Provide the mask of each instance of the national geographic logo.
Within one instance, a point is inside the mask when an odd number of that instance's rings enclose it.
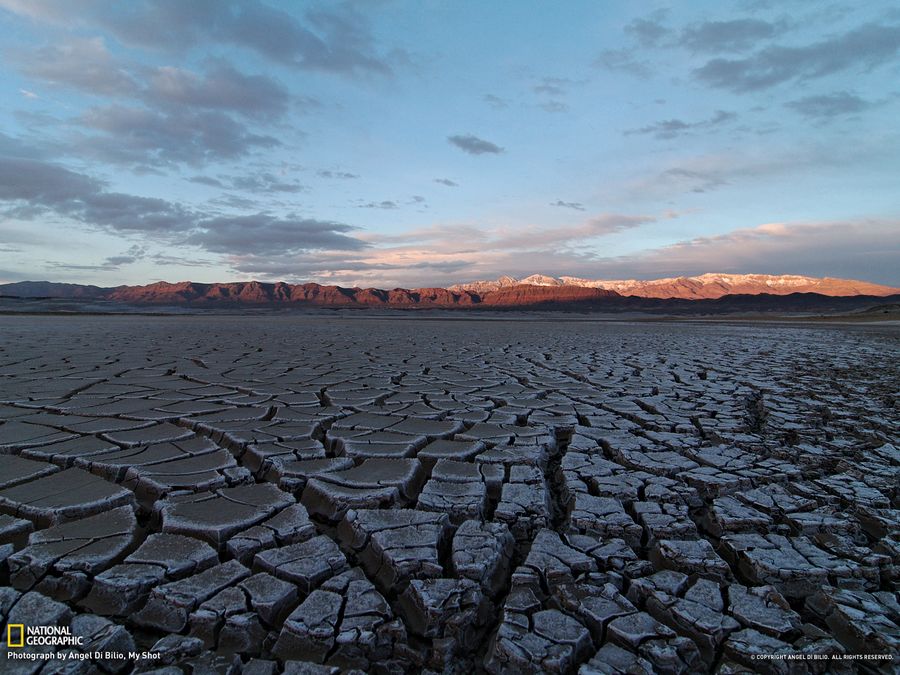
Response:
[[[23,624],[7,624],[7,646],[10,648],[20,648],[24,647],[25,631]]]
[[[6,640],[8,648],[20,648],[36,646],[66,647],[83,646],[84,637],[72,635],[70,628],[66,626],[26,626],[22,624],[7,624],[7,631]]]

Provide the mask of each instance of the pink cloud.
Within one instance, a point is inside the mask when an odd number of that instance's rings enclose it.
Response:
[[[535,273],[605,279],[666,277],[709,272],[799,274],[853,278],[892,284],[900,283],[896,271],[900,257],[900,221],[891,219],[802,223],[768,223],[716,235],[691,239],[625,256],[605,257],[590,247],[562,246],[634,226],[631,222],[649,218],[616,216],[596,219],[577,225],[543,232],[528,227],[514,235],[500,228],[489,232],[472,226],[423,228],[387,239],[371,239],[372,246],[363,250],[277,258],[247,256],[231,258],[232,269],[259,278],[317,281],[348,286],[406,287],[434,285],[443,286],[462,281],[496,278],[504,273],[520,277]]]

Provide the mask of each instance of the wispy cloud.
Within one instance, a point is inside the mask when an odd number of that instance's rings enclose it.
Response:
[[[680,119],[673,119],[663,120],[640,128],[627,130],[623,133],[627,135],[651,135],[656,138],[666,140],[675,138],[692,132],[713,130],[724,124],[735,120],[738,116],[733,112],[718,110],[713,116],[707,119],[694,122],[686,122]]]
[[[154,68],[148,75],[146,86],[139,95],[153,107],[184,107],[229,111],[248,117],[257,117],[267,119],[277,119],[287,111],[289,96],[283,86],[265,75],[248,75],[240,72],[227,62],[221,59],[209,60],[205,73],[200,74],[181,68],[167,66]]]
[[[802,46],[773,45],[760,50],[747,57],[735,59],[715,58],[693,72],[695,77],[704,84],[738,93],[757,91],[795,80],[811,80],[847,70],[867,71],[892,61],[900,51],[900,25],[884,25],[869,23],[830,38]]]
[[[317,176],[327,179],[332,179],[351,180],[360,178],[359,174],[344,171],[324,170],[317,171]]]
[[[557,100],[549,100],[551,101],[546,101],[539,104],[540,107],[547,112],[552,113],[563,113],[569,110],[568,104]]]
[[[623,48],[621,49],[610,49],[602,51],[593,63],[594,67],[614,72],[621,72],[629,74],[642,79],[648,79],[653,73],[653,67],[647,60],[637,58],[633,50]]]
[[[146,256],[146,249],[142,246],[138,245],[134,245],[125,253],[118,255],[106,257],[100,264],[78,264],[60,261],[44,261],[47,268],[67,270],[68,271],[87,271],[112,272],[119,271],[123,266],[132,264],[142,259]]]
[[[226,114],[218,111],[195,112],[189,109],[160,112],[144,108],[113,105],[88,109],[76,121],[88,132],[72,139],[72,145],[85,155],[111,163],[135,166],[170,167],[178,165],[201,166],[212,161],[237,159],[257,149],[270,149],[280,146],[281,142],[272,135],[256,133]]]
[[[116,60],[101,37],[73,37],[69,36],[53,44],[33,50],[12,50],[12,60],[18,64],[26,76],[51,84],[76,89],[92,95],[134,95],[140,86],[131,73]]]
[[[519,251],[551,246],[558,246],[614,234],[656,221],[656,216],[604,213],[583,220],[575,224],[552,228],[535,224],[518,227],[502,226],[490,228],[467,225],[455,225],[451,227],[438,227],[414,228],[397,235],[368,235],[365,239],[378,246],[426,246],[435,251],[458,254],[476,251]]]
[[[668,10],[661,9],[655,11],[648,16],[636,18],[625,26],[625,32],[635,38],[638,43],[645,47],[653,47],[659,44],[661,40],[670,34],[672,30],[664,23],[669,13]]]
[[[539,94],[557,97],[565,96],[570,88],[575,82],[569,78],[553,77],[545,76],[532,86],[532,91]]]
[[[468,154],[474,155],[491,154],[499,154],[505,152],[503,148],[489,141],[480,138],[471,134],[453,135],[447,137],[448,142],[457,147]]]
[[[219,265],[218,260],[207,260],[197,257],[175,256],[160,253],[156,253],[148,256],[156,265],[172,266],[195,267],[214,267]]]
[[[493,94],[484,94],[481,99],[488,104],[488,105],[497,110],[502,110],[508,108],[509,106],[508,102],[504,99],[500,97]]]
[[[383,200],[381,201],[368,201],[357,205],[358,208],[372,209],[395,210],[399,208],[399,206],[394,200]]]
[[[678,167],[673,167],[662,172],[659,177],[663,183],[678,186],[683,192],[703,193],[727,185],[729,181],[715,170],[697,170]]]
[[[844,91],[829,94],[813,95],[790,101],[785,105],[806,117],[825,120],[864,112],[879,104],[865,100],[854,94]]]
[[[226,44],[248,49],[269,60],[292,67],[351,75],[368,74],[390,75],[397,64],[404,61],[405,54],[396,50],[384,51],[377,44],[367,17],[350,3],[327,7],[308,8],[301,17],[255,0],[240,2],[166,2],[162,0],[138,0],[113,8],[96,0],[69,2],[3,0],[2,5],[8,10],[39,21],[68,26],[101,26],[124,44],[179,54],[197,46]]]
[[[740,52],[757,45],[761,41],[775,37],[787,30],[787,22],[774,23],[759,19],[749,18],[739,18],[727,20],[695,23],[688,26],[682,31],[679,41],[680,45],[696,53],[709,52]]]
[[[584,205],[578,202],[565,201],[561,200],[557,200],[549,204],[552,206],[566,208],[581,211],[585,210]]]

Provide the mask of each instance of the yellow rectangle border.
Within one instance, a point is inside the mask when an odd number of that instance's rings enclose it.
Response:
[[[24,647],[24,634],[25,636],[24,624],[7,624],[7,646],[10,648],[20,648]],[[19,638],[17,642],[14,642],[12,638],[14,628],[18,628],[19,632]]]

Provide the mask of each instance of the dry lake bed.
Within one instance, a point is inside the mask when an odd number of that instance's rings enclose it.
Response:
[[[900,330],[894,325],[790,325],[506,319],[476,320],[326,315],[277,317],[0,317],[0,619],[7,624],[64,626],[82,641],[66,661],[12,656],[56,652],[50,647],[7,648],[3,629],[4,673],[221,673],[446,672],[476,673],[885,672],[897,666],[900,635],[897,587],[900,546],[898,411],[900,391]]]

